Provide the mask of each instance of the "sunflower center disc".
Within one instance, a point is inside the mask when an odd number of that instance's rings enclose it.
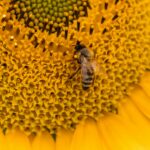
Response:
[[[23,0],[15,1],[17,0],[12,0],[10,3],[11,6],[10,7],[7,11],[11,13],[11,15],[15,15],[15,16],[19,21],[22,20],[26,27],[27,26],[35,29],[39,29],[43,31],[45,30],[49,32],[49,33],[58,32],[58,35],[63,29],[63,27],[68,27],[70,23],[71,24],[72,24],[74,20],[78,19],[79,17],[83,17],[88,15],[87,12],[88,7],[90,7],[90,6],[87,0],[40,0]]]

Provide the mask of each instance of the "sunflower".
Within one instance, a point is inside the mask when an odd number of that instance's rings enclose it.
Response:
[[[149,139],[150,131],[149,124],[150,111],[149,107],[150,93],[150,4],[149,0],[129,0],[55,0],[1,0],[0,3],[0,125],[1,129],[0,134],[0,148],[3,150],[43,150],[47,149],[54,150],[102,150],[109,150],[118,149],[125,150],[129,149],[134,150],[146,150],[150,149]],[[94,73],[94,82],[86,91],[82,87],[82,78],[81,71],[75,72],[82,66],[75,60],[79,58],[75,54],[74,46],[80,41],[88,50],[94,54],[93,58],[98,69]]]

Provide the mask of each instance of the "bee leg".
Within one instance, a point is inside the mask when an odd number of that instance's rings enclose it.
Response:
[[[81,64],[81,59],[77,59],[78,64]]]
[[[78,73],[81,68],[80,66],[69,78],[70,79],[71,79]]]

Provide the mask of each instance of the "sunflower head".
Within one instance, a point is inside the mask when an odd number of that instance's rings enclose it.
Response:
[[[3,129],[15,128],[17,127],[29,134],[47,130],[53,132],[60,127],[74,129],[79,122],[89,117],[96,119],[108,112],[117,113],[118,103],[123,96],[128,95],[133,86],[139,82],[141,76],[150,63],[148,58],[149,54],[149,33],[148,26],[149,20],[146,10],[141,12],[142,7],[148,7],[146,2],[139,6],[136,2],[132,3],[122,0],[113,0],[105,1],[93,0],[89,1],[70,0],[66,1],[32,0],[9,1],[1,0],[0,5],[3,9],[0,9],[0,18],[1,22],[0,27],[0,102],[0,124]],[[95,72],[95,80],[93,85],[86,92],[82,88],[82,79],[81,72],[77,73],[73,79],[68,79],[80,66],[74,58],[74,46],[78,40],[85,45],[88,50],[94,53],[94,59],[100,67],[100,72]],[[60,36],[57,37],[58,27],[61,32]],[[66,34],[68,35],[66,39],[64,38]],[[87,17],[87,9],[89,13]]]

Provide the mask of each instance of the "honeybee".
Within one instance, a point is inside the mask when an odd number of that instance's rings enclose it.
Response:
[[[86,49],[86,46],[82,44],[78,41],[77,42],[75,46],[75,55],[79,55],[78,56],[77,60],[80,65],[80,67],[75,72],[72,76],[71,75],[69,79],[73,78],[76,73],[81,69],[82,82],[82,86],[83,90],[85,90],[89,89],[89,88],[92,84],[93,82],[94,84],[94,78],[95,64],[93,62],[93,56],[91,52],[87,47]]]

